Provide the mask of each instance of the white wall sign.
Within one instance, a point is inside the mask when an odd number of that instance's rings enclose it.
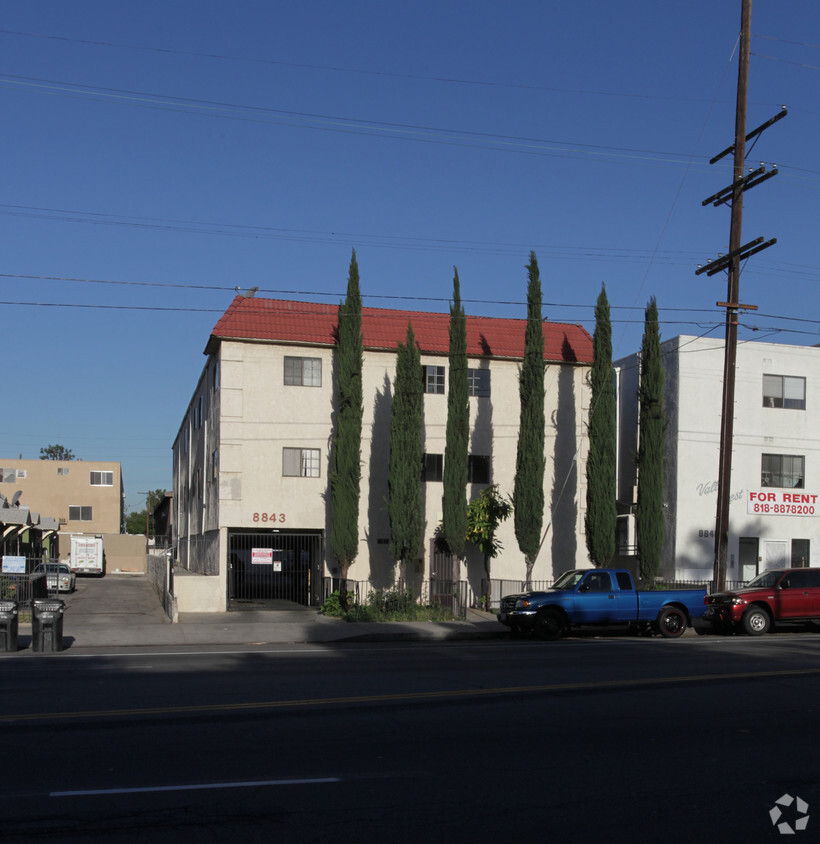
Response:
[[[820,502],[818,502],[818,494],[803,491],[785,490],[762,490],[758,491],[749,491],[747,510],[748,514],[810,516],[820,515]]]

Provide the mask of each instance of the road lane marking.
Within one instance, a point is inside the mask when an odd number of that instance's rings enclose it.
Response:
[[[0,715],[0,724],[24,721],[50,721],[131,716],[215,713],[257,710],[270,710],[328,705],[435,700],[532,693],[625,689],[709,681],[726,681],[748,679],[803,677],[820,675],[820,668],[809,668],[696,675],[558,683],[521,686],[481,688],[336,697],[215,704],[188,705],[46,713],[25,713]]]
[[[334,783],[341,782],[341,778],[335,777],[326,777],[324,778],[315,778],[216,783],[141,787],[59,791],[50,792],[48,796],[53,798],[68,797],[112,795],[203,790],[234,788],[259,787]]]

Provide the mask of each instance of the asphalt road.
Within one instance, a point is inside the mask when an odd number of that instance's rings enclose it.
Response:
[[[790,633],[766,637],[692,637],[678,640],[615,638],[464,643],[309,646],[176,654],[165,651],[127,656],[60,656],[3,661],[0,724],[4,764],[0,785],[1,841],[182,841],[196,835],[207,841],[367,842],[482,841],[501,837],[518,841],[762,841],[783,839],[768,813],[785,794],[805,802],[777,807],[793,829],[807,812],[808,828],[794,832],[798,840],[814,840],[812,811],[820,811],[820,763],[815,749],[820,695],[820,634]]]

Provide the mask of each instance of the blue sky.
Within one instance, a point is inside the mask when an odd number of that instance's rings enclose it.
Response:
[[[171,446],[201,370],[208,335],[238,288],[260,287],[259,295],[337,303],[344,294],[351,249],[356,247],[365,305],[446,312],[456,264],[468,313],[524,317],[528,250],[537,251],[547,318],[582,324],[592,332],[594,302],[604,282],[612,308],[615,357],[639,348],[647,300],[657,297],[663,339],[685,333],[722,338],[726,277],[694,276],[697,265],[728,250],[729,210],[701,206],[702,200],[731,182],[731,157],[711,167],[707,160],[733,142],[740,0],[622,0],[348,2],[76,1],[4,0],[0,28],[2,294],[5,408],[0,457],[36,459],[42,446],[60,442],[83,459],[121,461],[129,508],[143,506],[142,491],[171,486]],[[764,133],[747,160],[779,165],[779,175],[745,195],[743,239],[778,237],[778,244],[748,261],[741,278],[741,301],[760,307],[742,318],[740,338],[800,344],[820,343],[817,138],[820,134],[820,8],[815,0],[757,0],[753,3],[748,128],[754,128],[788,105],[789,116]]]

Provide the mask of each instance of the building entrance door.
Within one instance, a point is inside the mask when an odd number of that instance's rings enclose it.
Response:
[[[773,540],[767,539],[763,541],[763,570],[786,568],[791,566],[788,540]]]
[[[759,541],[757,537],[739,537],[739,569],[738,576],[739,580],[746,582],[755,577],[759,572]]]

